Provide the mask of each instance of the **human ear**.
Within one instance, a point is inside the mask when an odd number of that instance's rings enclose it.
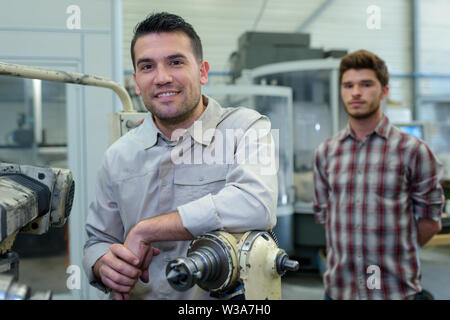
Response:
[[[206,61],[202,61],[200,67],[200,83],[201,85],[205,85],[208,81],[208,73],[210,69],[210,66],[208,62]]]

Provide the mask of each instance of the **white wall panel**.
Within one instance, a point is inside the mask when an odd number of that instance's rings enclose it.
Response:
[[[80,54],[81,45],[80,34],[78,33],[46,32],[32,32],[24,30],[20,31],[12,29],[0,29],[0,43],[5,44],[1,46],[0,55],[4,57],[13,56],[16,58],[37,57],[47,57],[51,54],[55,59],[63,57],[66,59],[78,59]],[[52,48],[52,52],[49,54],[49,48]]]
[[[113,52],[115,32],[113,19],[115,6],[120,3],[116,0],[55,0],[18,0],[12,1],[0,0],[0,61],[20,63],[114,78],[116,65],[120,65],[120,60]],[[67,116],[68,164],[74,175],[76,186],[74,205],[70,218],[70,264],[81,266],[84,244],[86,239],[85,220],[89,204],[94,198],[95,181],[102,157],[109,144],[109,130],[107,120],[108,114],[121,108],[115,105],[117,99],[115,93],[108,89],[88,87],[68,84],[66,88],[67,100]],[[98,291],[89,286],[83,271],[81,289],[71,291],[73,298],[95,298]],[[67,21],[71,14],[66,8],[75,4],[80,10],[80,29],[67,28]]]
[[[320,17],[305,30],[311,33],[312,46],[328,49],[335,48],[340,48],[352,51],[360,49],[365,49],[373,52],[380,56],[386,63],[391,74],[409,74],[411,70],[410,9],[409,1],[369,0],[356,1],[352,0],[335,1],[324,11]],[[411,104],[410,89],[410,80],[394,78],[391,81],[391,91],[389,99],[393,102],[409,108]],[[371,15],[367,13],[367,8],[372,5],[378,6],[380,10],[380,29],[369,29],[366,24]]]
[[[420,81],[420,85],[421,93],[425,95],[436,94],[442,95],[446,94],[450,94],[450,21],[450,1],[446,0],[422,0],[420,4],[421,14],[421,27],[419,31],[420,44],[419,65],[419,72],[425,74],[433,74],[441,75],[443,78],[425,78]]]
[[[247,30],[293,32],[318,4],[313,1],[299,1],[289,0],[285,1],[265,0],[226,0],[192,0],[187,2],[178,0],[153,1],[143,0],[124,1],[124,46],[124,70],[132,70],[130,54],[130,45],[134,26],[152,12],[166,11],[180,15],[187,21],[193,25],[202,40],[205,59],[211,63],[211,71],[228,71],[228,59],[231,53],[237,49],[237,38]],[[262,8],[265,8],[258,23],[254,29],[255,24]]]

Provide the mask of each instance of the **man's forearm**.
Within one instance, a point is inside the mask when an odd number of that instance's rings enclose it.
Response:
[[[155,241],[167,241],[190,240],[195,239],[191,234],[184,226],[177,210],[173,212],[143,220],[136,224],[130,231],[129,235],[137,237],[142,241],[149,244]]]
[[[152,242],[157,241],[172,241],[191,240],[195,238],[191,234],[184,226],[177,210],[170,213],[146,219],[139,222],[131,229],[126,238],[124,245],[130,250],[139,258],[141,266],[144,266],[144,269],[148,267],[148,254],[152,248]]]
[[[424,219],[422,218],[418,220],[418,242],[421,247],[425,245],[434,235],[440,231],[442,227],[440,221],[436,221],[429,219]]]

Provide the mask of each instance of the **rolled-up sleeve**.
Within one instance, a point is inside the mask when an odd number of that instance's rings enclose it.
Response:
[[[234,161],[231,165],[227,174],[225,186],[215,194],[209,194],[198,199],[182,205],[177,208],[184,226],[195,236],[214,230],[224,230],[228,232],[242,232],[250,230],[268,230],[274,227],[276,223],[276,214],[278,191],[277,171],[278,167],[274,138],[271,132],[270,121],[265,117],[261,117],[250,126],[239,140],[234,157]]]
[[[411,173],[411,196],[413,207],[413,211],[416,218],[422,218],[431,219],[435,221],[440,221],[445,200],[442,187],[439,182],[443,172],[443,166],[431,151],[428,146],[421,142],[418,147],[414,157],[410,163]]]
[[[317,223],[322,224],[326,223],[328,203],[329,201],[329,186],[326,173],[325,143],[319,146],[315,153],[314,162],[314,195],[313,206],[315,215],[315,219]]]
[[[98,259],[108,252],[111,244],[123,242],[123,224],[120,215],[117,203],[113,199],[112,189],[108,172],[108,166],[105,160],[98,174],[96,189],[96,199],[90,205],[86,222],[86,228],[88,239],[84,247],[83,266],[90,283],[95,285],[96,280],[94,276],[92,268]]]

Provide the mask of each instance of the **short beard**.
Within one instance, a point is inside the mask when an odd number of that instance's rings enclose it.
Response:
[[[175,116],[175,117],[171,116],[167,116],[160,114],[157,110],[157,108],[154,108],[151,104],[150,107],[146,106],[147,108],[152,114],[154,116],[160,121],[163,123],[170,125],[174,125],[178,123],[182,122],[189,118],[195,111],[196,108],[199,104],[201,98],[201,94],[199,94],[198,98],[191,104],[185,108],[181,114]]]
[[[378,112],[381,107],[381,101],[378,101],[378,107],[371,109],[367,112],[366,113],[353,115],[354,114],[349,113],[347,106],[344,103],[346,113],[352,118],[360,120],[369,118]]]

